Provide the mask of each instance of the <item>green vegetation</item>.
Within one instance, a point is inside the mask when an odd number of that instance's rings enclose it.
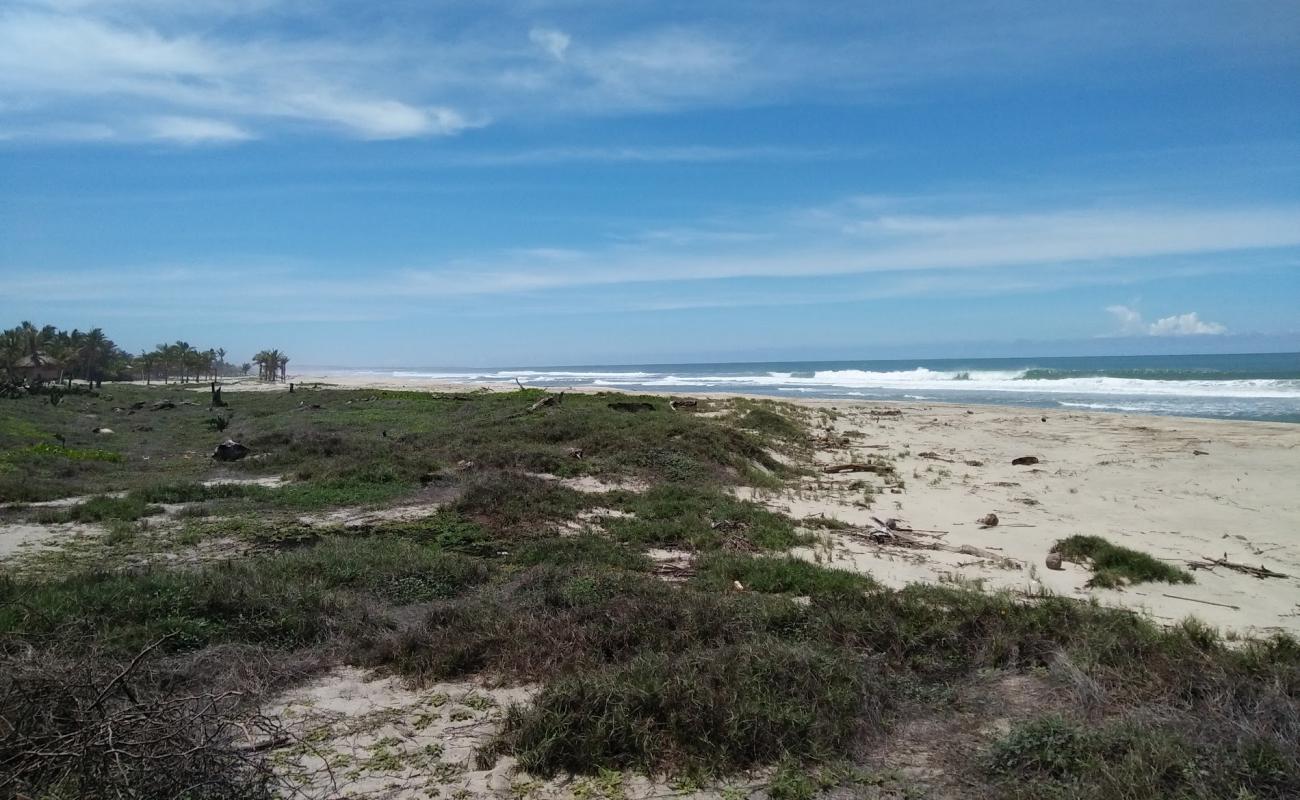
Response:
[[[716,552],[700,556],[695,563],[697,584],[717,590],[726,590],[738,582],[747,590],[758,592],[809,596],[840,593],[859,593],[879,586],[870,577],[857,573],[820,567],[807,561],[792,557],[759,557],[731,552]]]
[[[1093,536],[1075,535],[1059,541],[1051,549],[1061,554],[1064,559],[1089,564],[1094,575],[1086,585],[1098,588],[1117,588],[1127,585],[1145,582],[1188,583],[1195,582],[1190,573],[1161,561],[1145,553],[1113,544],[1101,537]]]
[[[625,496],[622,507],[634,516],[614,520],[609,526],[610,533],[620,540],[638,545],[681,546],[704,550],[715,548],[729,539],[738,539],[763,549],[785,549],[804,542],[790,518],[769,511],[754,503],[739,500],[718,489],[671,485],[656,486],[641,494]]]
[[[894,742],[958,717],[983,731],[996,719],[1010,731],[995,739],[940,735],[919,744],[940,756],[959,797],[1269,799],[1300,796],[1300,645],[1287,637],[1229,643],[1202,625],[1162,628],[1128,612],[1059,597],[1033,598],[930,584],[888,590],[870,578],[792,558],[788,549],[812,541],[802,529],[839,527],[832,519],[795,520],[735,496],[736,485],[781,483],[796,476],[809,416],[774,403],[718,404],[720,415],[610,409],[608,395],[572,395],[533,414],[525,410],[542,395],[533,391],[441,395],[320,389],[225,395],[235,414],[227,434],[247,444],[257,457],[226,465],[206,458],[218,435],[205,424],[211,413],[178,388],[113,386],[111,395],[73,394],[56,406],[35,395],[0,402],[0,496],[9,501],[97,495],[63,508],[9,508],[5,517],[92,522],[105,532],[43,555],[40,571],[21,558],[0,563],[0,730],[47,736],[39,748],[0,736],[0,764],[24,764],[23,782],[0,787],[36,797],[175,796],[148,783],[161,756],[121,769],[110,760],[70,759],[57,770],[33,757],[118,711],[173,727],[186,717],[169,702],[201,692],[238,692],[233,712],[243,713],[312,674],[342,664],[374,667],[417,685],[467,678],[543,687],[529,705],[504,709],[503,729],[478,760],[510,754],[537,777],[575,772],[574,796],[618,798],[625,769],[661,772],[698,787],[742,772],[769,776],[773,800],[804,800],[839,789],[908,797],[912,778],[862,770]],[[1099,581],[1185,580],[1182,570],[1092,537],[1070,537],[1057,546],[1065,557],[1090,561]],[[196,744],[212,757],[182,774],[222,788],[207,797],[267,797],[264,778],[218,737]],[[970,701],[1002,677],[1041,684],[1041,700],[1028,704]],[[93,427],[112,419],[114,459],[71,456],[98,450]],[[540,473],[647,487],[583,492]],[[352,770],[395,764],[400,750],[381,741]],[[646,551],[658,547],[687,551],[690,564],[669,571]],[[477,696],[440,712],[469,720],[487,707]],[[100,692],[153,644],[119,691]],[[203,482],[281,476],[283,485]],[[166,397],[176,406],[153,411],[152,402]],[[464,769],[438,762],[434,775]],[[148,741],[173,741],[150,727]]]

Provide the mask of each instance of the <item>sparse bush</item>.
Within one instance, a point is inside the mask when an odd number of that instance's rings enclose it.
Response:
[[[1088,563],[1094,574],[1086,585],[1097,588],[1118,588],[1127,585],[1145,582],[1192,583],[1194,579],[1188,572],[1161,561],[1145,553],[1113,544],[1102,537],[1075,535],[1059,541],[1053,546],[1052,551],[1060,553],[1067,560]]]

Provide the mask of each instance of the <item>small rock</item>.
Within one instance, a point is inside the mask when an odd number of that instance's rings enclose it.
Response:
[[[1039,459],[1035,456],[1023,456],[1015,458],[1011,461],[1011,465],[1033,465],[1039,463]]]
[[[114,432],[111,428],[100,427],[93,430],[94,433],[100,435],[112,435]]]
[[[1063,570],[1061,553],[1057,552],[1050,552],[1047,556],[1045,562],[1048,569],[1055,570]]]
[[[236,461],[243,459],[251,452],[250,449],[240,443],[228,439],[217,446],[212,454],[212,458],[225,462]]]
[[[996,527],[999,523],[999,519],[995,513],[989,513],[975,520],[978,524],[984,527]]]

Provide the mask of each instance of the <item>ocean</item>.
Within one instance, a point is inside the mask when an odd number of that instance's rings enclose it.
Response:
[[[785,397],[841,398],[846,400],[929,401],[1232,419],[1300,422],[1300,353],[1270,354],[830,361],[621,365],[482,369],[430,368],[374,369],[334,369],[329,372],[399,379],[512,384],[516,378],[529,386],[557,388],[585,386],[635,391],[640,389],[678,393],[731,391]]]

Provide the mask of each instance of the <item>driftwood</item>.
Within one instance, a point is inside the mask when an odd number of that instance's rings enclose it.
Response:
[[[867,472],[882,475],[893,474],[894,470],[892,466],[884,464],[872,464],[851,462],[846,464],[830,465],[823,468],[823,473],[833,474],[857,472]]]
[[[1240,610],[1239,606],[1221,603],[1165,593],[1161,595],[1167,598],[1176,599],[1208,605],[1226,608],[1234,610]]]
[[[1267,578],[1288,578],[1288,575],[1268,569],[1262,565],[1257,567],[1227,560],[1226,556],[1222,558],[1216,558],[1203,557],[1204,561],[1188,561],[1187,566],[1192,569],[1212,569],[1216,567],[1222,567],[1262,579]]]
[[[910,532],[889,529],[884,527],[876,527],[867,529],[845,529],[844,533],[868,540],[878,545],[902,547],[912,549],[941,551],[969,555],[994,561],[1000,568],[1018,570],[1022,568],[1021,562],[992,551],[968,545],[953,545],[943,542],[918,538]]]
[[[534,412],[546,407],[561,404],[565,392],[561,392],[557,395],[546,395],[531,405],[527,410],[528,414]]]
[[[927,459],[940,461],[948,463],[955,463],[955,460],[943,457],[936,452],[928,451],[919,453],[918,457]]]

